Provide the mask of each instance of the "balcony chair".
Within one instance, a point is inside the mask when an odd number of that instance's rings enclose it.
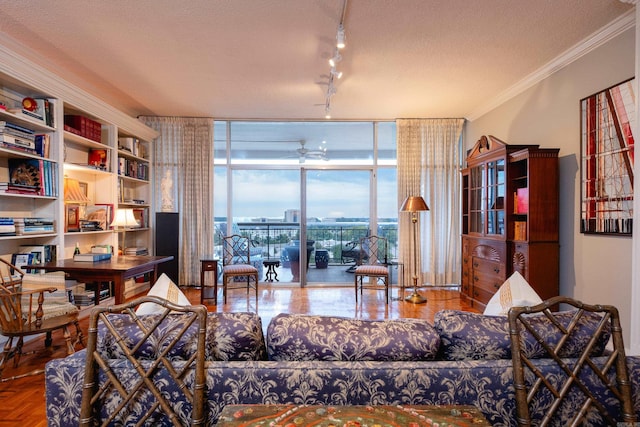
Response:
[[[207,386],[205,373],[207,310],[203,305],[178,305],[160,297],[145,296],[122,304],[113,306],[99,306],[93,309],[90,318],[84,381],[82,392],[80,426],[109,425],[153,425],[202,426],[206,425],[205,392]],[[141,304],[152,305],[153,314],[138,316],[134,310]]]
[[[362,247],[360,243],[361,238],[349,242],[344,245],[341,250],[341,264],[354,263],[345,271],[351,273],[355,272],[356,268],[362,260],[366,260],[367,253]],[[364,237],[372,235],[368,229]]]
[[[512,307],[508,314],[511,342],[517,421],[519,426],[532,426],[532,413],[537,413],[534,425],[557,425],[559,414],[570,415],[574,419],[564,425],[634,425],[636,421],[618,311],[615,307],[606,305],[588,305],[566,297],[554,297],[542,303],[529,307]],[[551,309],[561,304],[575,310],[569,320],[561,321]],[[554,366],[538,369],[533,361],[534,356],[537,360],[548,359]],[[592,393],[594,381],[606,386],[607,392],[596,395]],[[530,316],[540,312],[549,320],[548,327],[541,327],[540,316]],[[603,349],[609,340],[610,333],[613,346],[611,351]],[[592,323],[594,331],[583,326]],[[530,402],[537,402],[537,407],[530,407]],[[564,357],[566,353],[571,354],[571,359]],[[595,357],[603,353],[605,358]]]
[[[371,236],[360,238],[360,245],[361,251],[360,258],[355,269],[354,279],[356,302],[358,301],[358,289],[361,295],[365,287],[370,288],[380,289],[380,283],[381,281],[385,291],[385,303],[388,304],[389,300],[389,272],[387,264],[387,239],[383,237],[373,235]],[[365,278],[369,280],[365,284]]]
[[[0,357],[0,378],[2,382],[37,374],[43,373],[44,369],[39,369],[7,378],[2,378],[2,374],[7,361],[13,357],[13,367],[17,368],[22,355],[36,352],[23,353],[23,341],[25,337],[46,334],[44,343],[46,347],[52,346],[52,331],[62,330],[67,348],[67,354],[75,353],[75,346],[78,342],[83,345],[83,335],[78,322],[78,308],[73,304],[69,302],[67,294],[64,289],[64,275],[36,275],[40,282],[45,282],[50,278],[54,281],[53,277],[61,279],[61,283],[54,286],[46,283],[37,285],[32,289],[27,289],[27,283],[28,277],[24,277],[25,273],[4,259],[0,259],[0,335],[4,335],[7,339]],[[75,337],[72,338],[69,327],[75,326]],[[57,290],[57,286],[63,289],[55,294],[59,296],[49,296]],[[15,338],[17,343],[13,345]]]
[[[257,301],[258,293],[259,271],[251,262],[251,257],[250,242],[248,238],[240,235],[236,234],[222,238],[223,255],[222,259],[223,263],[222,276],[223,301],[226,305],[227,297],[227,289],[233,289],[240,288],[240,286],[234,286],[229,283],[231,281],[237,281],[246,282],[247,295],[250,288],[254,287]],[[217,297],[213,300],[217,301]]]

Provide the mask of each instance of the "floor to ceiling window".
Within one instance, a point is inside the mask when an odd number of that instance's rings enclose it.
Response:
[[[389,237],[390,259],[397,255],[397,200],[395,123],[364,121],[333,122],[329,121],[283,121],[273,122],[251,121],[216,121],[214,127],[215,153],[214,176],[214,208],[217,249],[220,236],[235,233],[250,236],[252,262],[261,272],[261,281],[266,279],[265,259],[280,261],[276,271],[280,283],[295,282],[303,285],[317,283],[352,283],[353,276],[349,269],[356,261],[353,249],[367,233]]]

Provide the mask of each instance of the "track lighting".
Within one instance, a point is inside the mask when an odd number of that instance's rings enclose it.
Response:
[[[333,57],[329,59],[329,63],[331,67],[335,67],[339,61],[340,62],[342,59],[342,57],[338,51],[336,49],[336,51]]]
[[[345,31],[344,24],[348,0],[343,0],[342,12],[337,31],[336,38],[336,46],[334,54],[329,60],[330,70],[329,78],[327,84],[327,89],[325,99],[325,119],[331,119],[331,98],[336,94],[337,90],[334,84],[334,79],[340,79],[343,75],[342,71],[338,71],[336,67],[338,62],[342,61],[342,57],[339,50],[345,48]]]
[[[345,34],[344,27],[342,23],[338,26],[338,28],[336,38],[337,41],[336,46],[338,49],[342,49],[346,46],[345,43]]]

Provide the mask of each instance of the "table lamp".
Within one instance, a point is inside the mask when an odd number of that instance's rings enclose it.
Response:
[[[414,251],[413,280],[413,285],[414,289],[412,294],[404,299],[407,301],[416,304],[426,303],[428,300],[417,292],[418,287],[417,284],[418,279],[419,257],[417,248],[417,238],[418,228],[417,224],[418,220],[418,212],[423,211],[428,211],[429,209],[424,199],[420,196],[410,196],[405,199],[400,210],[401,212],[411,212],[412,215],[411,220],[413,224],[413,247]]]
[[[134,215],[133,209],[129,208],[120,208],[116,210],[115,218],[109,226],[113,227],[118,231],[122,231],[123,235],[122,248],[122,253],[125,254],[126,244],[126,229],[139,226],[139,224]]]

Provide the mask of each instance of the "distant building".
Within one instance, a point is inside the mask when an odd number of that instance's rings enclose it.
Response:
[[[299,209],[289,209],[285,211],[285,222],[289,222],[298,223],[300,222],[300,217],[301,213]]]

